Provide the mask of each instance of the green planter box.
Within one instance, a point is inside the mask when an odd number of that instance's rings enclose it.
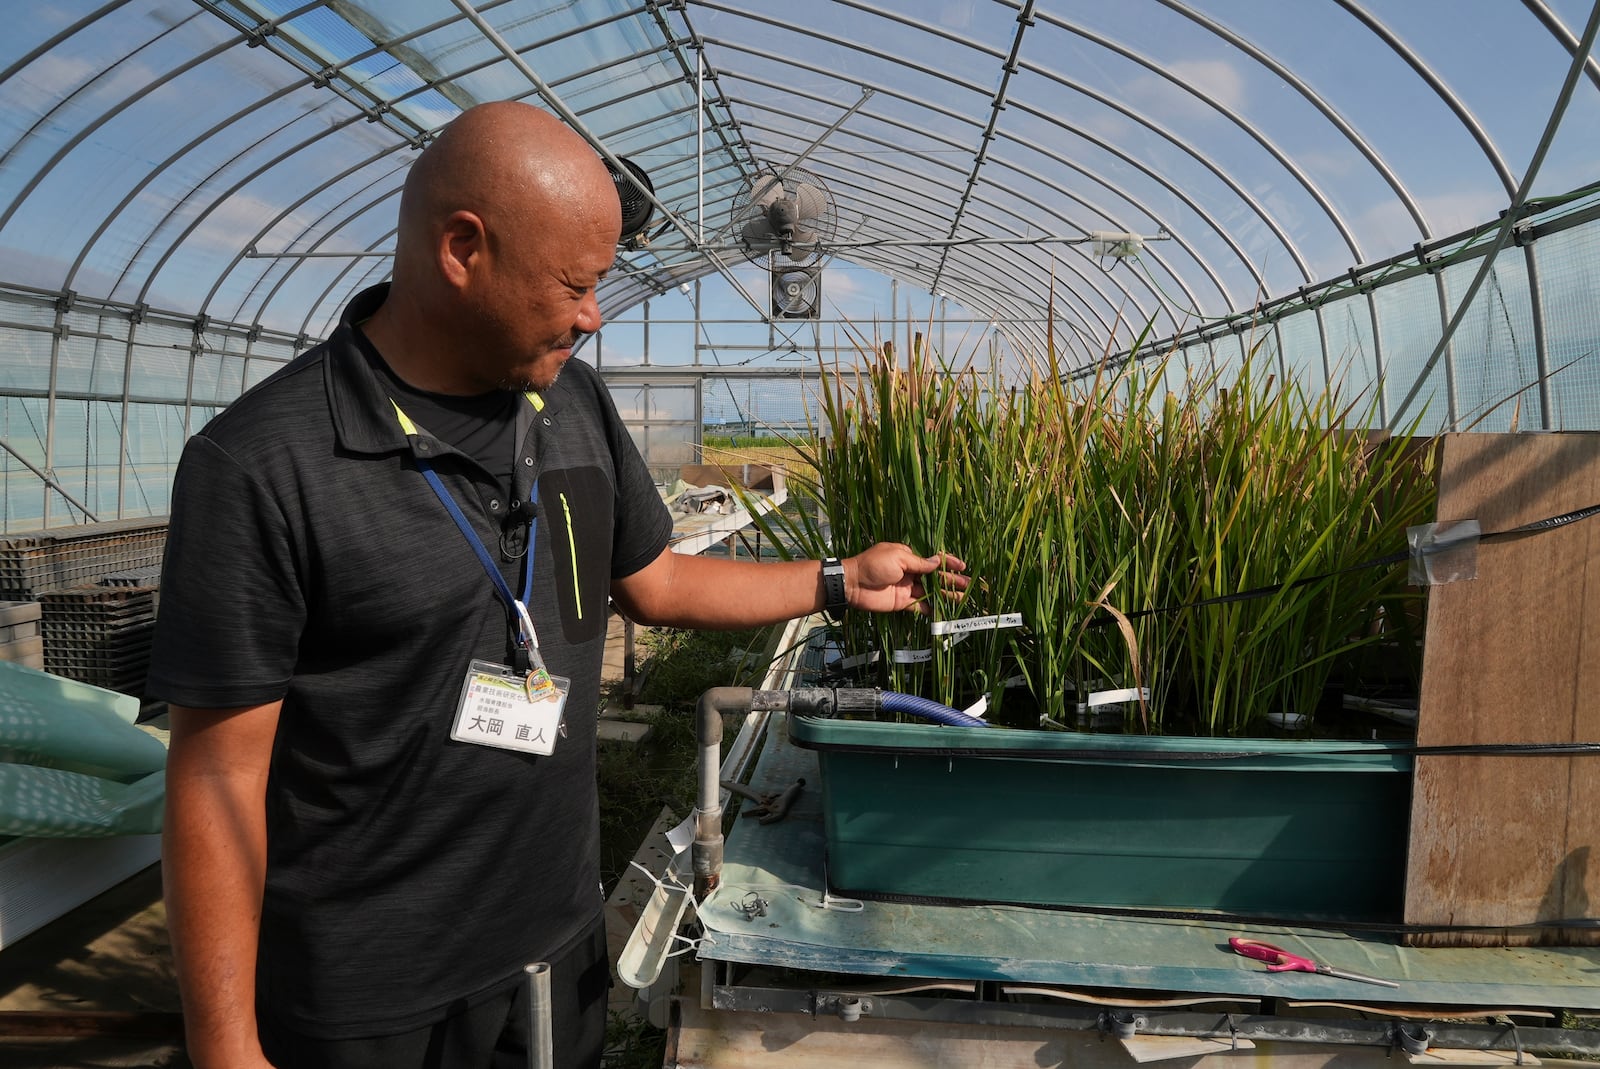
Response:
[[[1142,737],[880,723],[794,716],[788,723],[793,743],[819,752],[830,889],[855,897],[1069,906],[1209,910],[1292,919],[1399,920],[1403,899],[1412,761],[1403,743]]]

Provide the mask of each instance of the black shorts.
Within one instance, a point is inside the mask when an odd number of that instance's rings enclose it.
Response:
[[[435,1023],[397,1035],[330,1040],[301,1035],[262,1014],[257,1022],[265,1057],[281,1069],[526,1069],[528,1062],[528,982],[521,973],[488,999],[451,1013]],[[604,924],[601,918],[550,967],[554,1069],[599,1069],[606,1023],[610,976]]]

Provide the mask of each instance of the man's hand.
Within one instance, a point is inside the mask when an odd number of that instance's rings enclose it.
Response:
[[[971,581],[964,574],[966,563],[951,554],[942,552],[926,557],[917,555],[908,545],[884,542],[875,545],[845,561],[846,595],[851,607],[867,611],[890,612],[913,609],[930,616],[933,609],[928,596],[930,584],[925,582],[924,576],[936,576],[938,588],[947,595],[960,598]]]

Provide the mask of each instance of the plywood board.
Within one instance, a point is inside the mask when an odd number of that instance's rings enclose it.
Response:
[[[1417,742],[1420,746],[1600,741],[1600,521],[1599,517],[1534,534],[1479,545],[1476,578],[1430,588]],[[1414,945],[1600,944],[1600,930],[1557,928],[1507,930],[1513,926],[1597,916],[1600,899],[1600,756],[1449,756],[1420,756],[1416,765],[1404,919],[1411,925],[1495,925],[1495,931],[1430,933],[1412,937]],[[1486,534],[1600,503],[1600,434],[1449,434],[1441,442],[1438,515],[1441,520],[1477,519]]]

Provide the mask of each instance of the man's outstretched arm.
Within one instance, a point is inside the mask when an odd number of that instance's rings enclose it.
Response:
[[[757,562],[679,554],[666,549],[644,569],[612,583],[612,595],[623,612],[637,623],[654,626],[733,630],[781,622],[821,610],[825,603],[820,561]],[[846,597],[851,608],[877,612],[928,611],[927,592],[935,586],[955,596],[968,586],[964,562],[949,553],[920,556],[905,544],[884,542],[844,560]]]

